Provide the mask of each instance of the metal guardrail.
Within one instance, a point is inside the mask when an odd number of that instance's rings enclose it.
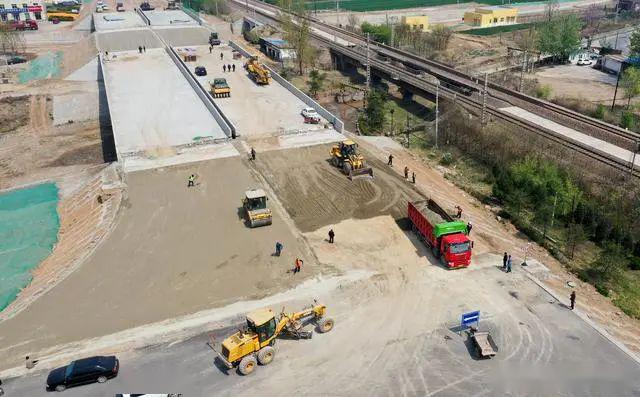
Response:
[[[344,124],[341,120],[326,109],[313,99],[308,96],[285,79],[274,70],[267,65],[264,65],[270,72],[273,79],[275,80],[307,105],[315,109],[320,115],[331,123],[336,131],[342,132],[344,128]],[[229,45],[246,57],[250,57],[252,55],[238,44],[232,41],[229,41]]]
[[[143,20],[147,26],[150,26],[151,24],[150,20],[144,13],[140,8],[136,8],[136,12]]]
[[[184,12],[189,16],[198,22],[198,24],[202,26],[203,24],[203,22],[198,13],[191,9],[184,7],[182,9],[183,13]]]

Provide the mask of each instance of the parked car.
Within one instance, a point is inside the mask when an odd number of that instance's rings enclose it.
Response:
[[[197,66],[195,69],[195,74],[198,76],[205,76],[207,75],[207,71],[205,67],[203,66]]]
[[[318,118],[320,117],[316,110],[310,107],[306,107],[308,108],[304,108],[301,112],[302,116],[306,118]]]
[[[27,62],[27,59],[23,57],[18,56],[14,56],[7,59],[7,64],[9,65],[18,64],[22,63]]]
[[[589,58],[581,58],[577,60],[577,65],[582,66],[587,65],[591,65],[593,61]]]
[[[49,391],[63,391],[67,388],[95,382],[104,383],[109,379],[117,376],[119,368],[119,360],[114,356],[95,356],[74,361],[69,364],[69,365],[52,370],[49,374],[46,383],[46,389]]]

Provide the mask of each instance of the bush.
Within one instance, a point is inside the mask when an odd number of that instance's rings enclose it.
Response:
[[[454,163],[454,160],[452,154],[449,152],[445,152],[442,156],[440,162],[441,165],[448,166]]]
[[[606,297],[609,297],[609,289],[602,283],[595,283],[595,289],[602,295]]]
[[[541,85],[543,86],[538,86],[536,89],[536,93],[535,93],[538,98],[547,99],[551,98],[550,97],[552,92],[552,88],[548,85]]]
[[[602,104],[598,104],[593,116],[598,119],[604,119],[604,118],[606,114],[606,107]]]
[[[628,111],[626,111],[622,113],[621,120],[621,125],[623,128],[627,128],[631,130],[634,128],[635,124],[635,117],[633,113]]]

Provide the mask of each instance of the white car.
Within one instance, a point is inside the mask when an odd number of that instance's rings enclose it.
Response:
[[[303,117],[313,119],[319,119],[320,117],[316,110],[310,107],[309,107],[302,109],[301,113]]]
[[[577,60],[577,65],[582,66],[586,65],[590,65],[592,64],[592,60],[588,58],[581,58]]]

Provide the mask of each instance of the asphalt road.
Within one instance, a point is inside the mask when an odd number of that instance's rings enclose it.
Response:
[[[335,293],[336,327],[330,334],[317,334],[309,341],[279,340],[276,360],[268,367],[261,367],[251,376],[245,377],[217,366],[214,354],[207,345],[207,336],[203,335],[175,344],[154,346],[121,357],[120,376],[103,384],[94,384],[64,391],[64,396],[112,396],[116,393],[183,393],[184,397],[250,394],[261,395],[278,395],[287,390],[300,395],[332,395],[367,396],[390,395],[425,396],[556,396],[640,396],[640,367],[616,347],[608,342],[571,312],[523,277],[514,276],[504,283],[502,273],[494,268],[484,268],[465,275],[495,281],[487,286],[503,295],[505,305],[513,305],[515,310],[486,313],[481,327],[490,329],[500,349],[497,357],[487,360],[477,360],[466,337],[455,332],[455,322],[444,323],[433,329],[411,329],[405,337],[393,339],[375,337],[386,333],[369,313],[387,297],[368,298],[349,309],[355,303],[347,298],[353,291]],[[5,381],[6,396],[45,396],[44,383],[48,372],[43,371],[18,379]],[[427,306],[419,313],[409,306],[381,316],[380,323],[389,322],[389,328],[404,329],[394,316],[407,318],[409,312],[419,319],[431,316]],[[354,335],[352,323],[362,324],[366,318],[372,323]],[[448,289],[453,294],[459,293],[449,285]],[[348,370],[351,361],[359,364]],[[340,347],[341,353],[335,353],[334,347]],[[361,364],[359,356],[367,358]],[[217,332],[221,335],[231,330]]]

